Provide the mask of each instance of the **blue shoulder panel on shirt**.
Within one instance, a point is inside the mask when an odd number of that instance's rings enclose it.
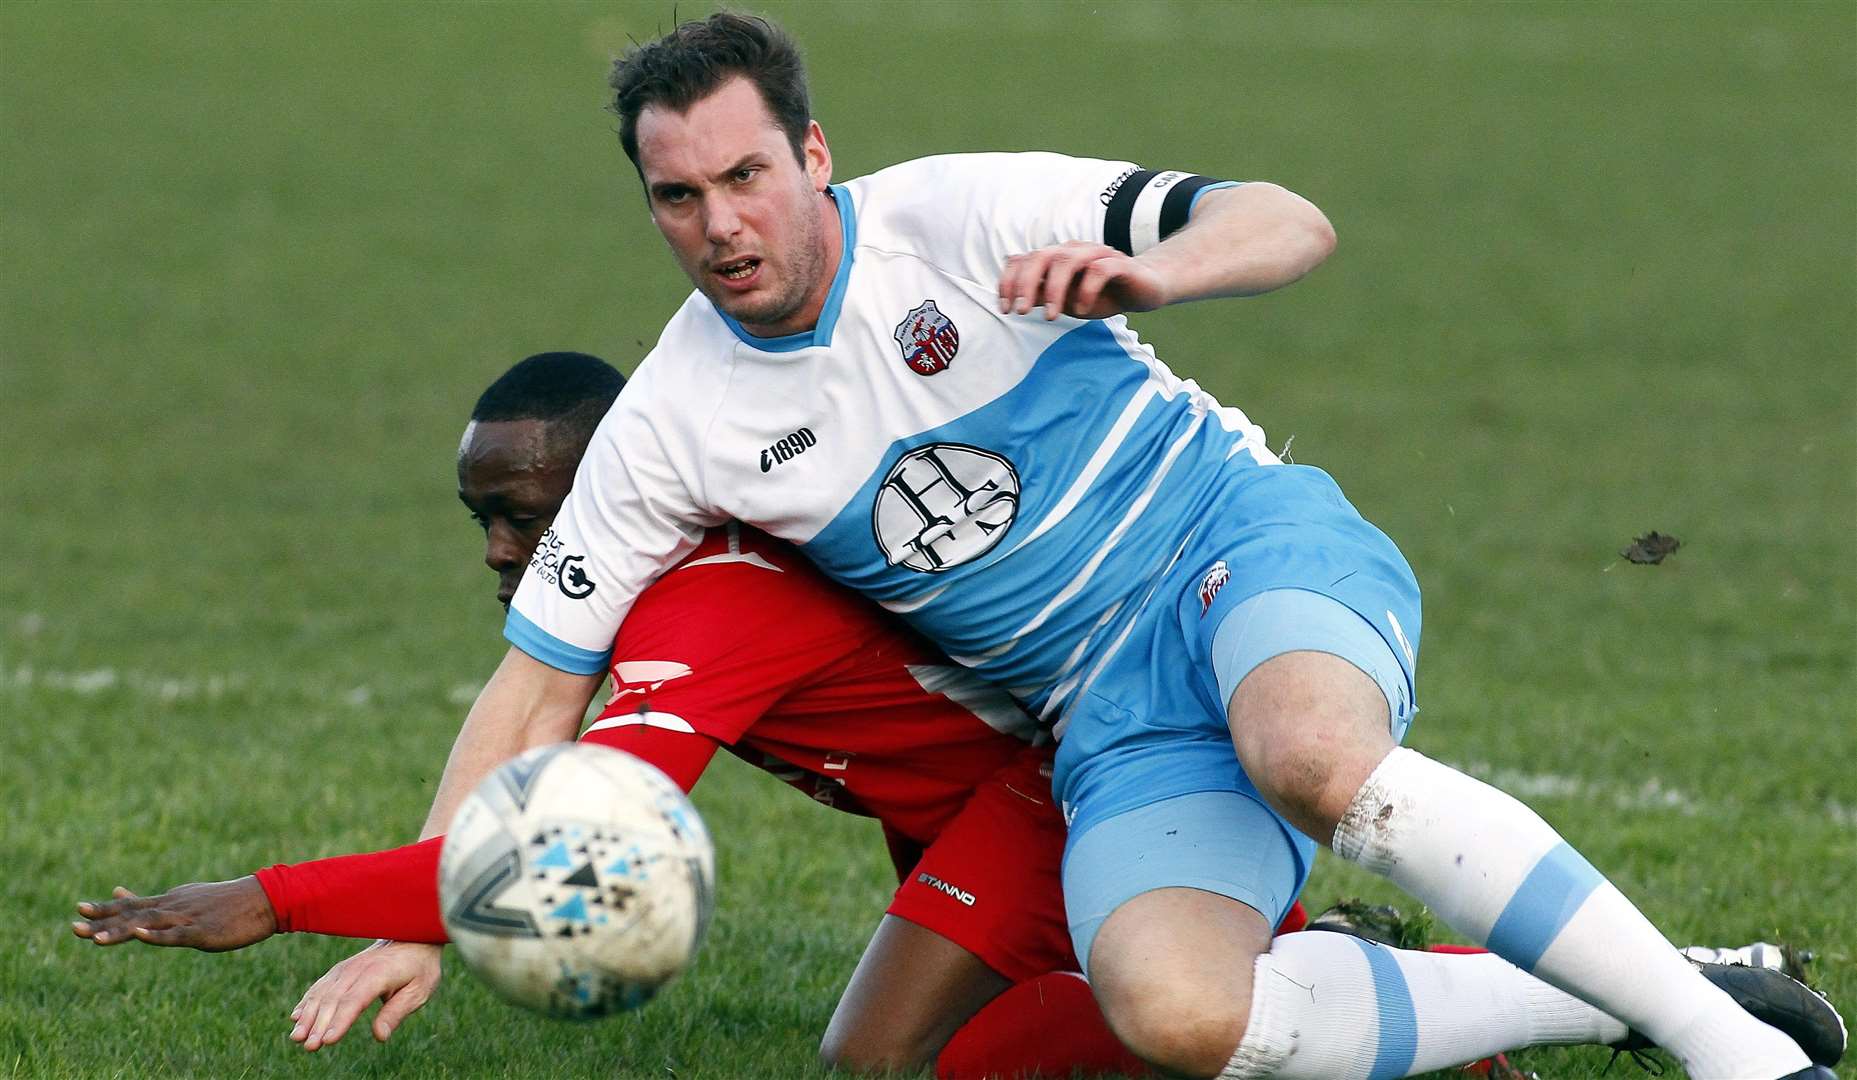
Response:
[[[758,350],[770,352],[788,352],[816,346],[829,346],[841,308],[853,261],[856,242],[856,213],[852,198],[844,185],[832,185],[830,189],[840,217],[842,245],[841,259],[831,287],[817,323],[812,330],[773,338],[755,336],[745,330],[737,320],[718,309],[717,313],[739,340]]]
[[[504,632],[505,638],[513,645],[528,655],[549,666],[571,674],[592,675],[605,673],[612,651],[600,652],[581,648],[561,641],[543,630],[512,607],[508,612]]]

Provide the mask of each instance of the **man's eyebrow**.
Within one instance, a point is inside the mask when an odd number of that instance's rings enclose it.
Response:
[[[745,168],[765,164],[767,160],[767,153],[757,150],[748,153],[716,174],[715,179],[724,179]],[[688,191],[693,190],[693,185],[687,181],[667,179],[651,183],[648,189],[655,195]]]
[[[728,177],[748,166],[762,164],[766,161],[766,154],[758,149],[745,154],[738,160],[721,171],[717,176],[722,177]]]

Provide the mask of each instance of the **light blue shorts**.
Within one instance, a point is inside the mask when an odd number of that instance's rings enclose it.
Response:
[[[1190,887],[1230,897],[1260,912],[1272,927],[1280,923],[1306,883],[1318,845],[1269,808],[1253,790],[1202,790],[1168,797],[1093,821],[1068,836],[1063,875],[1066,908],[1076,953],[1087,974],[1092,943],[1103,921],[1118,907],[1139,894],[1163,887]],[[1336,600],[1312,592],[1284,589],[1261,593],[1231,607],[1211,636],[1212,662],[1221,699],[1228,700],[1244,677],[1262,663],[1285,652],[1308,650],[1339,655],[1375,679],[1388,701],[1389,729],[1397,741],[1403,739],[1412,715],[1406,672],[1391,648],[1366,620]],[[1183,744],[1177,752],[1197,758],[1220,755],[1234,773],[1243,775],[1228,739]],[[1167,747],[1154,748],[1154,766],[1173,756]]]
[[[1196,576],[1169,630],[1155,632],[1155,661],[1127,678],[1148,677],[1150,702],[1164,702],[1172,685],[1174,710],[1151,706],[1140,715],[1106,698],[1100,688],[1059,749],[1074,751],[1061,791],[1072,820],[1062,879],[1075,953],[1088,971],[1090,949],[1103,921],[1119,906],[1141,893],[1167,887],[1191,887],[1230,897],[1259,911],[1272,926],[1280,922],[1306,883],[1317,845],[1268,807],[1238,762],[1225,719],[1225,704],[1248,672],[1275,656],[1294,651],[1321,651],[1344,658],[1376,681],[1387,700],[1389,732],[1402,740],[1414,713],[1412,684],[1418,628],[1417,591],[1408,571],[1375,589],[1346,577],[1322,591],[1292,586],[1245,594],[1237,568]],[[1097,753],[1079,761],[1070,738],[1078,735]],[[1183,680],[1169,679],[1170,668],[1188,671]]]

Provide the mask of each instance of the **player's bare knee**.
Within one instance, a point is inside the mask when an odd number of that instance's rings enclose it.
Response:
[[[847,1030],[838,1025],[830,1025],[819,1048],[820,1062],[829,1069],[856,1074],[882,1074],[915,1070],[929,1063],[933,1058],[935,1049],[908,1038],[906,1034],[879,1030]]]
[[[1239,684],[1227,712],[1235,748],[1248,775],[1270,805],[1305,833],[1325,840],[1369,773],[1393,747],[1387,699],[1371,678],[1347,661],[1321,652],[1288,653],[1259,665]]]
[[[1104,923],[1091,946],[1091,985],[1112,1031],[1134,1053],[1163,1070],[1186,1076],[1215,1077],[1229,1060],[1243,1036],[1250,1005],[1252,976],[1257,955],[1269,945],[1269,929],[1261,915],[1226,897],[1189,888],[1168,888],[1142,894],[1116,909]]]
[[[1339,748],[1318,739],[1299,738],[1260,749],[1244,761],[1246,772],[1265,799],[1276,810],[1305,833],[1325,840],[1359,784],[1345,764],[1351,757],[1338,752]]]
[[[1167,1073],[1190,1077],[1215,1077],[1229,1060],[1243,1036],[1248,1012],[1248,997],[1235,1001],[1217,988],[1176,982],[1165,985],[1149,985],[1138,995],[1125,998],[1112,1008],[1105,1003],[1104,1011],[1113,1032],[1132,1052]]]

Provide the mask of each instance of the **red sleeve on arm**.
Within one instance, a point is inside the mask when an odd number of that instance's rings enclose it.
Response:
[[[297,864],[281,864],[257,871],[256,877],[272,904],[280,932],[305,932],[359,938],[388,938],[394,940],[441,944],[448,940],[439,911],[437,878],[442,836],[386,851],[336,857]]]
[[[720,747],[718,742],[707,736],[649,726],[645,721],[651,714],[635,714],[638,722],[619,726],[590,728],[580,741],[607,746],[631,754],[664,771],[687,795]]]
[[[279,864],[255,872],[273,908],[279,931],[442,944],[448,940],[439,909],[437,880],[442,837],[434,837],[418,843],[384,851],[335,857],[296,864]],[[642,726],[629,726],[590,733],[585,740],[627,751],[665,771],[687,793],[719,748],[714,739]]]

